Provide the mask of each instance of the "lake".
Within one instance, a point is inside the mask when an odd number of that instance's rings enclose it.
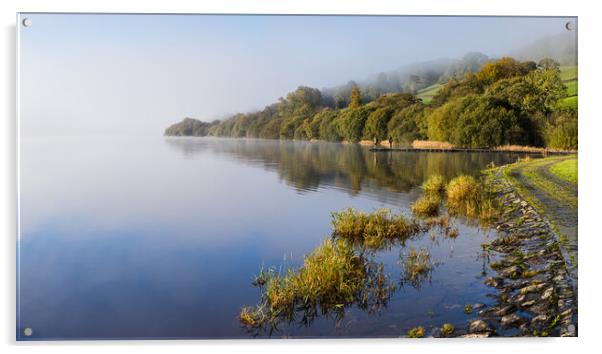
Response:
[[[464,313],[464,305],[479,303],[494,304],[493,290],[482,283],[489,271],[480,245],[492,239],[496,233],[473,226],[461,219],[452,220],[460,235],[454,239],[430,232],[374,255],[394,281],[399,283],[386,308],[373,312],[350,306],[342,319],[319,317],[309,326],[294,322],[281,325],[278,331],[250,333],[241,327],[238,317],[242,307],[257,305],[261,292],[251,284],[261,267],[299,267],[305,256],[330,236],[331,213],[350,207],[369,212],[384,207],[411,217],[410,204],[421,195],[420,184],[431,174],[440,174],[448,179],[464,173],[476,175],[489,163],[502,164],[516,160],[517,155],[498,153],[458,153],[370,152],[368,147],[330,143],[208,138],[84,137],[23,137],[20,146],[20,242],[18,252],[18,339],[233,338],[270,337],[399,337],[415,326],[441,326],[444,322],[463,327],[471,316]],[[400,283],[400,255],[410,248],[427,248],[436,264],[430,279],[416,286]],[[24,328],[32,328],[32,336],[24,337]]]

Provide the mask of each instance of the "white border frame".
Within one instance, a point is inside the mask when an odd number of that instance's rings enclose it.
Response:
[[[462,353],[472,352],[505,353],[516,350],[522,352],[573,352],[598,346],[596,342],[602,317],[597,297],[602,289],[599,283],[597,253],[602,250],[602,239],[597,231],[596,212],[599,207],[597,202],[602,196],[596,183],[601,177],[597,142],[602,131],[602,116],[594,96],[601,81],[599,63],[602,54],[600,48],[600,18],[594,2],[523,0],[490,0],[486,1],[454,0],[391,1],[383,0],[307,0],[303,1],[271,0],[223,0],[219,1],[161,0],[91,0],[87,1],[65,0],[4,0],[0,3],[3,34],[2,64],[4,83],[0,88],[4,117],[2,124],[2,153],[0,157],[3,167],[0,224],[4,226],[3,263],[1,276],[3,316],[0,327],[4,349],[11,352],[78,353],[84,350],[94,353],[103,353],[107,350],[156,352],[176,350],[180,353],[198,353],[199,349],[234,350],[249,352],[306,352],[316,350],[335,350],[353,353],[371,351],[385,352],[416,351]],[[157,13],[240,13],[263,14],[331,14],[414,15],[561,16],[578,16],[579,30],[579,71],[587,74],[580,76],[579,125],[581,150],[579,157],[581,167],[580,190],[588,191],[579,197],[580,248],[579,338],[545,339],[427,340],[407,340],[385,339],[363,340],[260,340],[152,341],[15,342],[16,213],[17,186],[16,103],[15,84],[17,80],[16,67],[15,12],[134,12]]]

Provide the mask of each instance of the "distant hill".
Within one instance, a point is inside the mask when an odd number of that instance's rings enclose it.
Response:
[[[551,58],[558,62],[560,65],[571,66],[577,65],[577,39],[575,31],[564,31],[557,34],[541,38],[524,47],[521,48],[510,54],[514,57],[521,60],[531,60],[537,62],[544,58]]]
[[[478,71],[490,58],[483,53],[471,52],[458,59],[442,59],[413,63],[392,71],[380,73],[371,78],[360,81],[350,81],[343,85],[321,89],[322,96],[328,106],[336,108],[345,108],[349,103],[352,88],[357,85],[362,90],[362,101],[367,102],[374,100],[384,94],[402,92],[416,94],[420,90],[438,83],[444,83],[452,78],[461,79],[465,73]]]

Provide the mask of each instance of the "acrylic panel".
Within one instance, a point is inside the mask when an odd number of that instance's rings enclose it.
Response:
[[[17,17],[18,177],[17,340],[187,339],[577,336],[577,100],[577,17],[384,16],[19,13]]]

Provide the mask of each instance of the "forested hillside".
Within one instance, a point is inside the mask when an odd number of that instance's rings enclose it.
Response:
[[[166,130],[166,135],[204,135],[259,138],[340,141],[357,142],[364,139],[383,141],[391,136],[396,143],[406,143],[416,140],[446,141],[461,147],[489,147],[509,144],[516,145],[545,146],[554,148],[577,149],[577,116],[576,107],[559,104],[568,94],[558,63],[550,59],[543,59],[538,63],[527,61],[521,62],[507,56],[499,60],[486,63],[477,73],[466,72],[461,79],[451,78],[436,91],[429,105],[412,93],[386,93],[373,100],[366,102],[359,87],[353,86],[349,96],[349,103],[342,108],[335,104],[318,89],[303,86],[260,111],[237,114],[223,121],[203,124],[196,129],[189,119],[174,125]]]

